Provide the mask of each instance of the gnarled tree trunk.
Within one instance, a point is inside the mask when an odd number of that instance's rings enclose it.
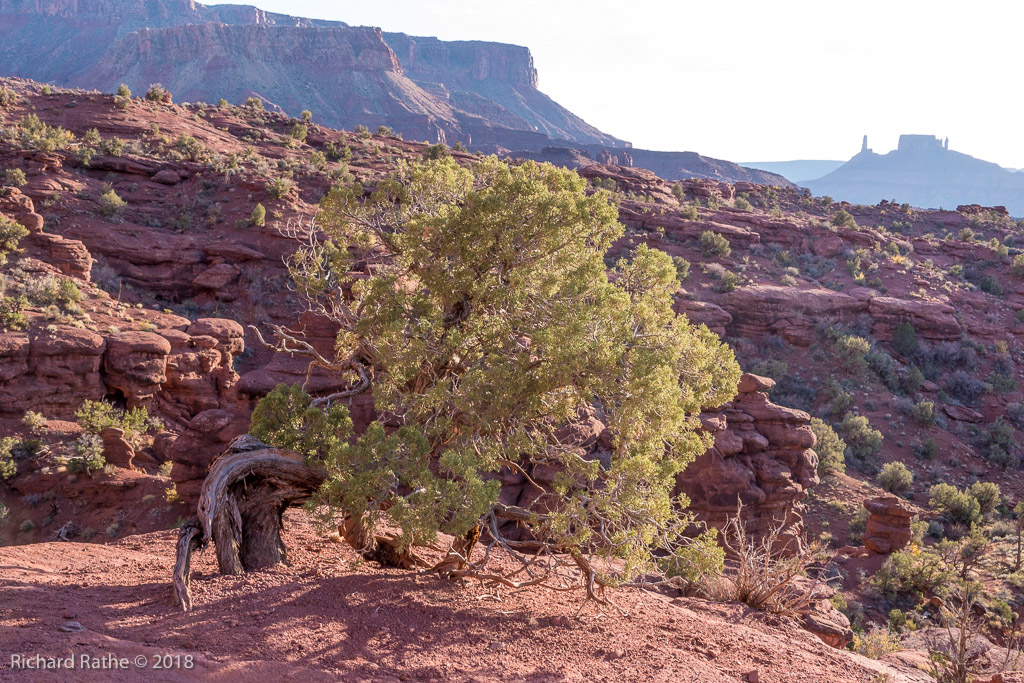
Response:
[[[286,561],[286,550],[281,537],[283,512],[288,506],[304,504],[318,490],[327,475],[322,469],[309,466],[300,455],[268,446],[249,436],[243,436],[233,442],[226,453],[215,461],[202,487],[197,516],[184,524],[179,531],[174,579],[176,597],[183,610],[188,611],[192,604],[189,586],[191,553],[195,550],[205,548],[212,539],[215,545],[220,571],[226,574],[240,574]]]

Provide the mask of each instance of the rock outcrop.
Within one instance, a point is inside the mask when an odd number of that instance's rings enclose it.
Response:
[[[887,495],[864,501],[864,507],[870,512],[863,538],[865,546],[871,551],[882,554],[888,554],[902,549],[908,545],[913,536],[911,524],[914,513],[910,506],[895,496]]]
[[[816,454],[813,450],[815,437],[809,426],[810,417],[807,413],[772,404],[765,391],[775,385],[772,379],[744,374],[739,384],[737,397],[729,404],[700,416],[704,428],[714,436],[714,445],[677,477],[677,492],[686,494],[699,519],[713,527],[723,528],[742,502],[746,530],[755,535],[763,535],[776,526],[784,527],[781,535],[784,542],[797,542],[803,530],[802,503],[808,489],[818,483]]]

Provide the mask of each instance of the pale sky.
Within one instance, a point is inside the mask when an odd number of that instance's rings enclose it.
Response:
[[[802,159],[847,159],[859,150],[864,133],[877,153],[894,148],[901,132],[950,137],[950,148],[1009,167],[1024,167],[1020,82],[1023,53],[1024,4],[1013,0],[860,0],[852,3],[833,0],[633,0],[248,0],[263,9],[452,40],[489,40],[525,45],[533,52],[542,91],[601,130],[649,149],[698,152],[736,162]]]

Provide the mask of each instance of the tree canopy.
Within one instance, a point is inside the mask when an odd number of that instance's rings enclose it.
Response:
[[[314,363],[346,374],[353,388],[312,404],[332,406],[330,420],[313,419],[308,402],[296,403],[304,416],[290,425],[348,424],[339,411],[340,399],[371,385],[378,417],[358,438],[331,438],[326,448],[290,433],[285,444],[321,460],[328,474],[317,501],[330,517],[355,521],[367,535],[386,523],[398,529],[399,548],[435,543],[438,531],[462,538],[483,526],[488,543],[539,569],[500,529],[504,519],[525,524],[548,557],[568,556],[592,586],[627,582],[649,574],[693,576],[722,561],[711,535],[687,537],[686,499],[672,496],[676,475],[709,446],[709,437],[698,432],[700,410],[732,399],[740,372],[731,350],[704,326],[695,326],[673,312],[673,295],[678,288],[677,269],[666,253],[643,246],[615,262],[606,262],[609,248],[623,233],[611,195],[603,191],[590,194],[576,172],[533,162],[512,165],[492,157],[463,169],[450,156],[404,165],[369,192],[357,184],[332,189],[322,202],[313,230],[295,232],[304,242],[288,263],[296,286],[312,308],[339,324],[335,358],[318,357]],[[501,472],[531,473],[538,465],[557,469],[555,484],[512,506],[498,502]],[[595,458],[563,435],[592,417],[606,425],[611,436],[609,452]],[[257,415],[261,435],[273,437],[275,422],[288,421],[279,395],[276,408]],[[282,328],[275,328],[281,349],[302,352],[302,344]],[[459,566],[479,573],[484,562],[470,563],[458,545]]]

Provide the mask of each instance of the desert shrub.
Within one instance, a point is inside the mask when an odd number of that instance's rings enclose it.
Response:
[[[98,435],[102,430],[112,427],[122,429],[125,433],[125,439],[134,445],[138,444],[141,436],[145,433],[148,428],[149,417],[147,409],[143,406],[136,407],[129,410],[123,410],[103,401],[86,400],[75,413],[75,418],[78,423],[87,434]]]
[[[112,137],[102,142],[101,147],[104,153],[111,156],[119,156],[124,153],[125,145],[125,141],[118,137]]]
[[[332,142],[327,142],[324,147],[324,151],[328,158],[335,161],[340,160],[348,160],[352,158],[352,152],[350,147],[346,145],[339,146]]]
[[[354,128],[354,132],[359,139],[366,139],[370,137],[370,132],[367,126],[360,124]]]
[[[731,247],[728,239],[721,234],[710,231],[703,231],[699,237],[699,245],[704,256],[709,258],[714,256],[721,257],[728,257],[731,252]]]
[[[922,401],[915,404],[912,409],[911,414],[914,420],[919,424],[923,426],[934,425],[937,419],[934,403],[930,401]]]
[[[1001,416],[982,432],[982,444],[986,451],[986,455],[989,460],[1005,469],[1016,459],[1017,442],[1014,426]]]
[[[360,185],[334,187],[322,202],[316,223],[326,240],[301,246],[288,263],[299,293],[324,306],[341,329],[334,349],[354,388],[363,385],[359,371],[372,372],[377,418],[354,440],[339,437],[323,462],[327,477],[316,500],[333,520],[349,515],[367,539],[385,522],[399,531],[395,544],[401,552],[435,542],[440,532],[461,538],[500,511],[496,474],[510,462],[526,468],[545,461],[560,470],[543,510],[522,521],[538,538],[540,557],[555,549],[571,553],[580,571],[602,563],[597,585],[616,585],[638,576],[662,575],[697,544],[711,554],[714,538],[688,539],[682,535],[690,516],[672,503],[675,475],[709,445],[692,430],[696,410],[732,398],[740,373],[731,351],[712,333],[672,313],[677,271],[668,255],[641,245],[607,271],[606,251],[622,234],[615,207],[605,193],[586,194],[587,183],[571,170],[530,162],[512,165],[489,156],[467,170],[450,158],[405,164],[366,197]],[[605,461],[583,461],[568,447],[544,436],[550,426],[576,424],[583,408],[598,403],[615,439]],[[351,260],[362,261],[385,243],[391,254],[368,273],[353,273]],[[351,297],[358,319],[328,303]],[[402,414],[402,426],[392,430],[388,415]],[[285,421],[306,409],[278,412]]]
[[[734,207],[742,211],[751,211],[753,207],[747,198],[741,194],[736,197],[734,201]]]
[[[983,292],[996,296],[1001,296],[1004,292],[1004,288],[1002,283],[999,278],[992,274],[984,274],[978,279],[977,283],[979,287]]]
[[[949,375],[943,386],[948,395],[957,401],[969,406],[978,406],[986,388],[985,384],[968,372],[961,370],[956,370]]]
[[[27,318],[22,311],[29,303],[26,297],[20,295],[18,296],[0,296],[0,329],[7,330],[21,330],[26,328],[28,324]]]
[[[933,438],[928,438],[914,448],[915,454],[919,457],[928,460],[934,459],[938,454],[938,446],[936,442]]]
[[[82,300],[82,294],[73,280],[66,278],[59,278],[52,275],[48,275],[32,279],[27,282],[24,289],[24,294],[33,305],[41,307],[57,306],[66,309],[71,308]]]
[[[449,148],[443,143],[439,143],[427,146],[422,153],[422,158],[425,160],[434,160],[443,158],[450,155]]]
[[[909,322],[902,322],[897,325],[894,330],[892,344],[893,350],[903,356],[910,356],[916,351],[918,346],[917,339],[916,330],[913,324]]]
[[[855,652],[871,659],[881,659],[884,655],[902,650],[902,640],[897,632],[892,631],[887,628],[874,627],[869,631],[855,634],[850,648]]]
[[[162,102],[170,96],[168,92],[160,83],[150,84],[145,95],[145,100],[153,102]]]
[[[1015,256],[1012,262],[1011,269],[1013,275],[1024,278],[1024,253]]]
[[[29,230],[20,224],[0,213],[0,265],[6,262],[7,255],[18,250],[19,246],[20,240],[29,234]]]
[[[1001,490],[998,484],[991,482],[976,482],[971,485],[967,491],[971,497],[978,501],[981,515],[986,516],[992,513],[1001,504],[1002,500]]]
[[[20,97],[13,91],[5,87],[0,87],[0,109],[5,109],[9,108],[20,101]]]
[[[841,366],[852,374],[857,375],[863,374],[868,368],[867,356],[871,349],[870,342],[865,338],[850,334],[841,334],[833,343],[833,350]]]
[[[291,138],[303,143],[308,136],[309,127],[301,123],[297,123],[292,126],[289,134]]]
[[[18,123],[21,144],[43,152],[51,152],[68,147],[74,140],[74,135],[63,128],[50,126],[41,121],[36,114],[29,114],[21,119]]]
[[[101,214],[106,217],[112,217],[119,216],[127,204],[127,202],[119,196],[112,187],[101,194],[99,201]]]
[[[954,486],[945,483],[941,483],[931,487],[929,503],[932,508],[946,520],[955,524],[969,525],[980,520],[981,514],[981,507],[979,501],[973,497],[966,491],[960,491]]]
[[[265,107],[262,100],[257,97],[251,96],[246,98],[243,106],[249,109],[257,111],[263,111]]]
[[[881,432],[871,427],[870,423],[867,417],[848,412],[844,416],[839,428],[839,432],[847,445],[848,454],[853,456],[855,461],[864,464],[870,459],[877,455],[881,448],[883,437]]]
[[[118,97],[129,99],[132,97],[132,92],[126,84],[122,83],[118,88],[115,94]]]
[[[300,115],[301,121],[308,123],[312,121],[312,112],[308,110],[303,110]]]
[[[895,461],[885,464],[882,468],[876,479],[876,483],[885,491],[898,495],[904,494],[911,489],[913,482],[913,475],[903,462]]]
[[[719,280],[718,291],[724,293],[733,291],[744,283],[744,278],[739,274],[729,271],[725,271]]]
[[[11,168],[4,171],[4,183],[11,186],[18,187],[22,187],[27,184],[27,177],[23,170],[19,168]]]
[[[814,449],[819,458],[818,471],[820,475],[826,475],[845,472],[846,465],[844,456],[846,444],[831,426],[818,418],[812,418],[810,424],[811,429],[815,435],[817,440]]]
[[[262,204],[258,203],[254,208],[249,219],[249,224],[256,227],[264,227],[266,223],[266,209]]]
[[[924,385],[925,378],[921,370],[915,365],[910,367],[903,379],[903,386],[907,393],[913,395],[918,393]]]
[[[1011,423],[1019,429],[1024,429],[1024,404],[1018,402],[1014,402],[1007,405],[1006,413],[1005,417],[1010,420]]]
[[[79,436],[72,446],[74,456],[69,459],[67,463],[68,470],[73,473],[90,473],[101,470],[105,467],[106,462],[103,456],[103,442],[97,434],[86,433]]]
[[[782,361],[774,360],[761,360],[754,364],[750,369],[751,373],[757,375],[770,378],[774,380],[779,380],[784,377],[788,370],[788,364]]]
[[[18,446],[19,442],[17,438],[13,437],[2,437],[0,440],[0,481],[8,481],[16,475],[18,470],[14,458],[14,449]]]
[[[184,155],[189,161],[198,162],[206,161],[210,156],[210,152],[194,136],[187,134],[180,134],[176,140],[175,145],[176,149]]]
[[[676,269],[676,275],[679,282],[681,285],[689,277],[691,268],[690,262],[679,256],[675,256],[671,258]]]
[[[697,207],[693,205],[686,205],[688,206],[683,206],[680,210],[681,217],[687,220],[695,221],[699,220],[699,213]]]
[[[831,220],[831,225],[838,227],[844,227],[853,228],[857,227],[856,221],[852,215],[844,209],[839,209],[833,216]]]
[[[266,184],[265,188],[267,193],[272,199],[279,200],[287,196],[291,191],[293,187],[292,181],[286,178],[276,178]]]
[[[950,578],[950,573],[941,557],[932,551],[923,549],[915,545],[910,545],[907,549],[893,553],[883,564],[870,580],[871,585],[883,595],[890,598],[900,597],[909,598],[912,604],[916,604]]]
[[[34,434],[39,434],[44,432],[48,421],[46,417],[41,413],[36,411],[27,410],[22,418],[22,423],[24,427]]]
[[[375,132],[376,135],[387,137],[395,137],[395,131],[388,126],[384,125],[379,125]]]

